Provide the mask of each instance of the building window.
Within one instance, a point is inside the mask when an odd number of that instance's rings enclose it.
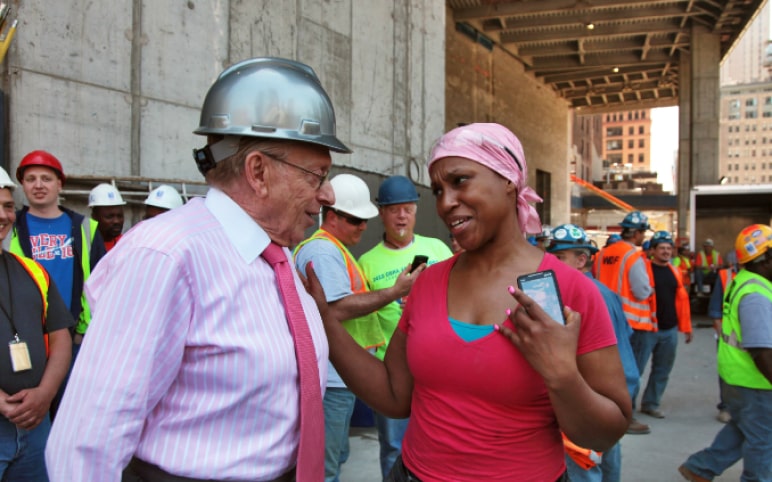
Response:
[[[644,111],[641,112],[641,117],[642,119],[646,119],[646,112]]]
[[[745,118],[748,119],[756,119],[757,117],[757,113],[754,109],[754,111],[746,111],[745,114]]]
[[[634,155],[632,154],[628,154],[628,163],[631,164],[633,163],[634,159]]]
[[[734,166],[735,171],[739,171],[739,164],[737,163],[735,163]]]
[[[628,134],[630,135],[634,135],[634,127],[632,126],[630,126],[628,130]]]
[[[611,137],[622,136],[623,134],[623,128],[621,127],[608,127],[606,130],[606,135],[607,137]]]
[[[738,176],[734,176],[734,182],[735,184],[738,183]]]
[[[732,169],[732,164],[730,164],[732,163],[728,164],[728,170],[731,171]]]
[[[639,154],[638,157],[638,163],[644,163],[645,161],[645,156],[643,154]]]
[[[745,105],[747,107],[754,107],[757,105],[757,101],[756,98],[748,98],[747,100],[746,98]]]
[[[633,139],[629,139],[628,142],[628,148],[632,149],[633,147],[634,149],[634,141]]]
[[[638,143],[638,147],[640,148],[644,148],[645,146],[645,139],[639,139]]]
[[[632,112],[628,112],[627,118],[629,120],[627,121],[632,120]]]
[[[641,135],[643,135],[645,131],[645,130],[644,126],[639,126],[638,133]]]
[[[620,140],[608,140],[606,144],[606,150],[609,151],[618,150],[622,150],[622,141]]]

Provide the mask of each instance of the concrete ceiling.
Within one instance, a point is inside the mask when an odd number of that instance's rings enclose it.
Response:
[[[700,25],[719,36],[722,59],[726,54],[765,0],[447,0],[458,30],[475,37],[483,45],[496,44],[520,60],[525,66],[527,71],[550,86],[580,113],[596,113],[631,109],[677,105],[680,85],[679,57],[691,49],[691,26]]]

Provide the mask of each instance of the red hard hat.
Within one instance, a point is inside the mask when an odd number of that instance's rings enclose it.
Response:
[[[24,170],[28,167],[35,166],[42,166],[50,168],[54,170],[59,178],[64,184],[65,177],[61,163],[58,159],[47,151],[40,150],[36,150],[27,154],[21,161],[16,171],[17,181],[22,182]]]

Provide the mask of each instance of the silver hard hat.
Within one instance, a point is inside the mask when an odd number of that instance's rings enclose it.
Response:
[[[266,57],[246,60],[238,63],[223,71],[208,91],[201,112],[200,125],[193,133],[201,135],[243,136],[300,141],[321,145],[337,152],[348,153],[352,151],[336,137],[336,124],[334,110],[329,98],[312,68],[302,63],[287,59]]]

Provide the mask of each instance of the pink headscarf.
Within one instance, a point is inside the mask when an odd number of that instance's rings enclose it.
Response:
[[[518,219],[520,228],[524,234],[541,232],[541,223],[537,213],[531,202],[541,202],[542,200],[527,184],[527,167],[521,143],[513,133],[502,125],[493,123],[475,123],[456,128],[443,135],[433,146],[427,168],[439,159],[447,157],[461,157],[482,164],[515,184],[518,193],[517,202]]]

